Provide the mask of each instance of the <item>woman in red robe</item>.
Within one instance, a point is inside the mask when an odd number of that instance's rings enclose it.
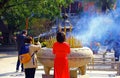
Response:
[[[68,60],[67,56],[70,52],[70,47],[68,43],[66,42],[65,41],[65,33],[63,32],[58,32],[56,37],[57,41],[57,42],[54,43],[53,48],[53,54],[55,55],[54,62],[54,78],[70,78],[70,74],[68,64]]]

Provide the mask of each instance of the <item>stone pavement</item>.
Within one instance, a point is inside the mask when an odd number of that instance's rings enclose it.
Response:
[[[17,52],[15,51],[10,51],[6,52],[0,52],[0,78],[24,78],[24,74],[25,73],[21,72],[16,73],[15,70],[17,58]],[[116,76],[116,72],[114,71],[115,72],[111,71],[90,71],[88,69],[86,75],[82,76],[79,74],[78,73],[78,78],[120,78],[119,76]],[[44,74],[44,71],[40,69],[44,67],[43,66],[39,66],[36,72],[35,77],[36,78],[42,78],[42,74]],[[53,70],[51,70],[50,73],[53,74]]]

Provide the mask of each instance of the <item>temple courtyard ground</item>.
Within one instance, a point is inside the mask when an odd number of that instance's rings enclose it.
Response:
[[[16,73],[15,70],[17,58],[17,51],[9,51],[1,52],[0,50],[0,78],[25,78],[24,73],[25,72],[20,72],[20,71]],[[81,76],[80,74],[77,74],[77,78],[120,78],[120,76],[116,75],[117,73],[117,71],[102,71],[96,70],[98,71],[92,70],[87,70],[86,75]],[[35,77],[36,78],[42,78],[42,74],[44,74],[43,67],[44,66],[39,66],[36,72]],[[50,73],[53,74],[53,70],[51,70]]]

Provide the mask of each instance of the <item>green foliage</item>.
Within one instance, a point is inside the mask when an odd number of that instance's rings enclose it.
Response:
[[[0,37],[2,34],[2,32],[0,32]]]
[[[1,1],[2,5],[0,7],[0,16],[4,17],[5,18],[1,20],[7,21],[8,26],[11,26],[7,28],[9,28],[15,30],[13,29],[18,30],[25,29],[25,22],[26,18],[29,18],[29,26],[31,23],[31,21],[33,17],[36,18],[41,18],[45,17],[43,18],[54,19],[56,17],[60,17],[61,7],[62,6],[67,6],[74,0],[65,0],[67,1],[63,0],[5,0]]]

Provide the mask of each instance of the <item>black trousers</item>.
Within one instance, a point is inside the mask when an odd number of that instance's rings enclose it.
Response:
[[[21,64],[19,58],[18,58],[16,66],[16,70],[19,70],[19,66],[21,65],[21,72],[24,71],[23,64]]]
[[[25,71],[25,78],[34,78],[35,74],[36,68],[26,68]]]

